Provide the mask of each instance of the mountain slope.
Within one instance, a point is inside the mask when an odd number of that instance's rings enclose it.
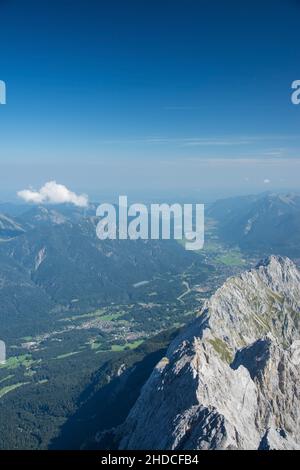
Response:
[[[198,270],[205,277],[211,268],[195,253],[187,251],[174,240],[99,240],[96,235],[96,218],[69,207],[56,208],[42,207],[33,207],[17,219],[23,231],[17,236],[0,240],[0,326],[5,329],[5,334],[13,337],[21,331],[26,331],[22,336],[32,336],[42,331],[56,320],[63,312],[88,313],[104,305],[115,303],[125,303],[144,298],[143,289],[135,286],[153,280],[158,283],[160,278],[169,280],[170,275],[178,275],[191,267]],[[172,292],[174,283],[167,292]],[[3,218],[8,225],[9,218]]]
[[[123,426],[116,431],[120,449],[239,449],[278,448],[287,449],[300,448],[300,376],[299,357],[300,273],[290,259],[272,256],[250,271],[228,280],[205,305],[199,317],[171,344],[166,357],[162,359],[143,388],[140,396]]]
[[[0,240],[2,239],[6,239],[14,237],[19,235],[23,233],[24,231],[23,227],[16,221],[14,219],[7,216],[3,214],[0,214]]]
[[[73,299],[79,299],[76,307],[90,308],[104,302],[129,300],[130,295],[137,295],[133,285],[162,273],[177,272],[191,265],[193,261],[200,262],[196,255],[187,251],[174,241],[139,240],[135,241],[127,240],[108,240],[102,241],[97,238],[95,224],[92,219],[83,219],[78,223],[67,222],[40,226],[11,241],[0,247],[0,254],[3,253],[14,262],[18,263],[25,268],[35,284],[43,288],[57,303],[70,305]]]
[[[209,216],[218,221],[218,229],[220,237],[229,243],[237,245],[244,250],[267,253],[278,253],[289,256],[295,257],[300,256],[300,240],[299,236],[300,230],[300,196],[293,194],[285,195],[268,193],[257,196],[251,196],[232,198],[218,201],[209,209]]]

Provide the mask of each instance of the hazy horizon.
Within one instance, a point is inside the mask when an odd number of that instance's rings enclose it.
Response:
[[[291,83],[298,78],[299,6],[296,2],[273,1],[272,8],[257,1],[249,3],[213,1],[164,2],[150,4],[133,1],[126,5],[119,0],[110,3],[78,1],[71,7],[69,1],[39,3],[35,0],[23,2],[5,2],[0,4],[1,19],[0,44],[5,44],[1,56],[0,79],[6,82],[7,104],[0,107],[0,153],[1,181],[0,198],[13,200],[17,191],[32,187],[36,189],[52,179],[77,192],[86,192],[93,198],[109,193],[193,194],[199,192],[213,197],[299,188],[300,152],[299,118],[300,108],[291,103]]]

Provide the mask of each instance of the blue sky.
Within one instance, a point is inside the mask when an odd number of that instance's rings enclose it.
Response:
[[[96,197],[104,192],[142,191],[159,193],[168,192],[221,194],[281,189],[297,189],[300,165],[300,106],[291,105],[291,82],[300,78],[299,59],[300,30],[299,25],[300,2],[294,0],[246,1],[180,0],[141,1],[45,0],[0,0],[0,78],[7,84],[7,104],[0,107],[0,197],[13,197],[16,191],[31,186],[37,187],[52,179]]]

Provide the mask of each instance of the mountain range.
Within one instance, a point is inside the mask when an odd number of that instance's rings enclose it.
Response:
[[[7,343],[8,362],[0,370],[1,448],[62,448],[179,449],[290,449],[299,447],[299,347],[300,275],[297,267],[299,252],[299,195],[266,194],[240,197],[218,201],[206,209],[207,229],[204,250],[191,253],[175,240],[99,240],[96,235],[96,203],[84,209],[68,205],[28,205],[0,204],[0,336]],[[261,254],[264,259],[255,267]]]
[[[208,210],[208,216],[216,220],[218,224],[217,229],[219,235],[223,240],[232,245],[237,245],[243,250],[265,255],[274,253],[294,257],[300,257],[300,196],[296,194],[263,193],[265,194],[237,197],[220,200],[214,203]]]
[[[24,336],[33,334],[31,330],[35,325],[35,332],[41,331],[56,318],[57,314],[64,311],[85,312],[97,308],[104,303],[119,302],[127,302],[142,295],[135,285],[155,277],[164,276],[181,272],[193,263],[202,264],[198,256],[186,250],[177,241],[145,240],[99,240],[96,235],[95,207],[91,206],[85,210],[62,205],[58,207],[32,206],[17,216],[0,215],[0,317],[3,334],[11,336],[14,325],[18,325],[17,330],[24,329]]]
[[[124,424],[114,431],[114,439],[120,449],[171,449],[176,450],[199,449],[300,449],[300,335],[299,326],[300,304],[300,272],[292,261],[287,258],[271,256],[258,264],[255,268],[227,280],[206,303],[198,316],[171,344],[166,355],[159,362],[144,386],[136,403],[130,412]],[[96,437],[101,442],[103,433]]]

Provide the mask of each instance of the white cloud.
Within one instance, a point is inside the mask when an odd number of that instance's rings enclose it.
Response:
[[[264,184],[270,184],[271,182],[271,180],[266,178],[265,180],[264,178]]]
[[[65,186],[61,184],[58,184],[54,181],[48,182],[37,191],[31,189],[27,189],[19,191],[17,195],[25,201],[30,202],[37,204],[45,203],[56,204],[70,203],[76,206],[81,207],[86,207],[88,204],[88,196],[84,194],[78,195],[70,190]]]

